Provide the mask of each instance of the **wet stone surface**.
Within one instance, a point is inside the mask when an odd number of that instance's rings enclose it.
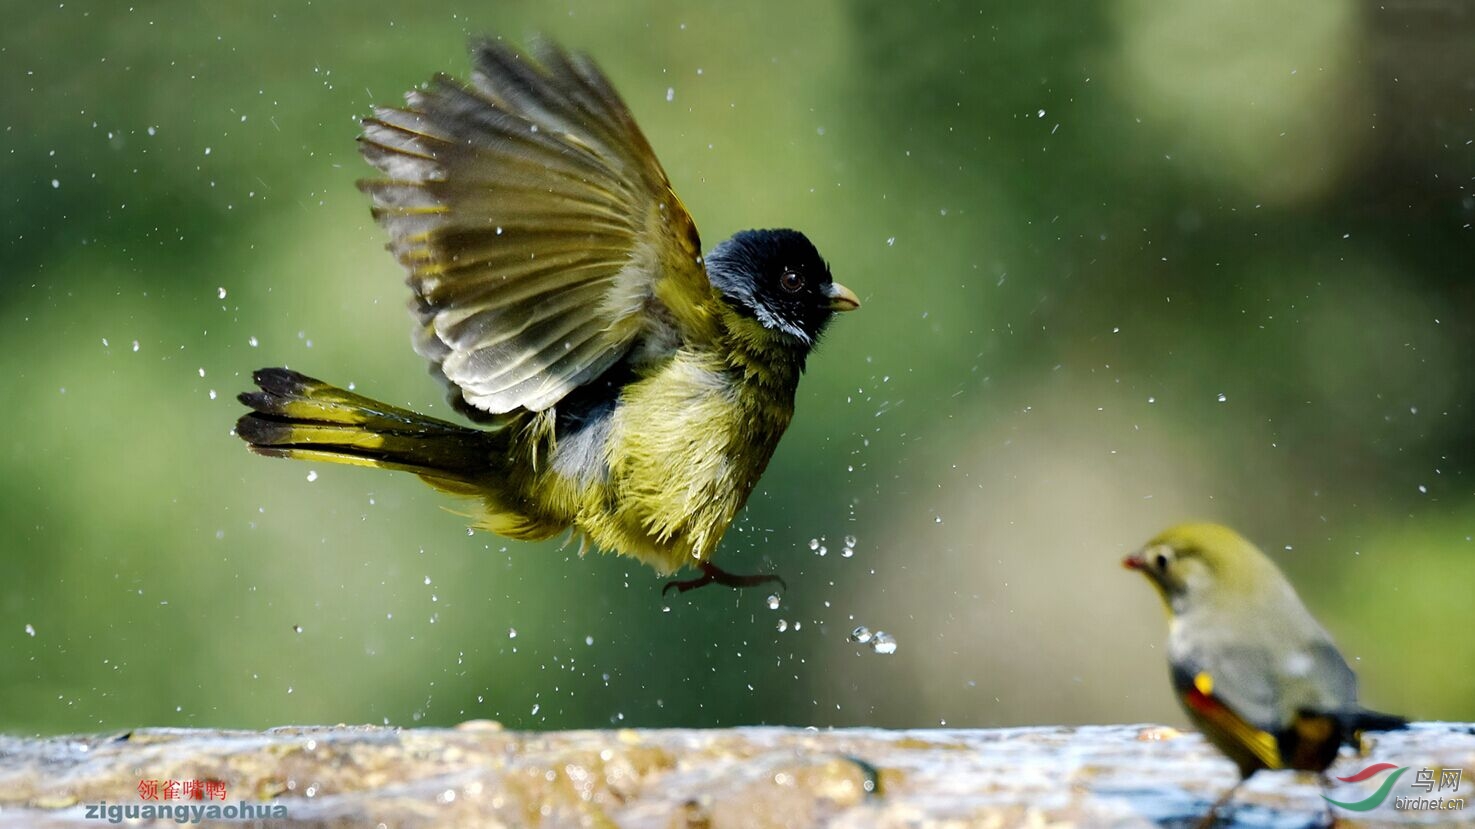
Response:
[[[472,722],[452,730],[368,727],[279,728],[264,732],[152,729],[117,735],[31,739],[0,737],[0,828],[108,826],[105,810],[88,819],[88,805],[110,806],[285,806],[287,818],[262,821],[204,821],[215,826],[363,827],[617,826],[621,827],[934,826],[1028,826],[1191,827],[1236,779],[1235,769],[1197,736],[1155,726],[1046,727],[986,730],[811,730],[780,728],[530,733],[505,731],[494,723]],[[1462,769],[1459,791],[1441,793],[1475,802],[1475,725],[1429,723],[1398,733],[1370,736],[1365,757],[1345,751],[1330,773],[1347,777],[1379,761],[1408,768],[1386,803],[1366,812],[1335,810],[1339,827],[1475,825],[1475,806],[1443,812],[1394,809],[1393,797],[1424,794],[1411,787],[1418,769]],[[1240,790],[1220,827],[1307,827],[1327,825],[1330,814],[1321,794],[1349,803],[1374,795],[1386,772],[1361,782],[1321,785],[1313,775],[1259,773]],[[144,781],[200,781],[212,800],[145,799],[139,788]],[[179,819],[123,820],[128,825],[179,825]]]

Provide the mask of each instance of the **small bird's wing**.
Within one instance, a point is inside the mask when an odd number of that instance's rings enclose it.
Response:
[[[1358,744],[1360,732],[1396,730],[1407,726],[1407,720],[1401,716],[1386,714],[1364,708],[1357,702],[1357,678],[1341,654],[1330,641],[1326,640],[1313,646],[1311,650],[1314,662],[1320,699],[1316,705],[1306,707],[1302,714],[1317,714],[1332,718],[1337,722],[1340,739],[1352,745]]]
[[[1282,726],[1277,708],[1278,692],[1268,672],[1265,655],[1255,650],[1228,649],[1179,661],[1173,668],[1173,683],[1185,708],[1231,740],[1244,752],[1251,755],[1267,768],[1283,768],[1277,736]]]
[[[1370,712],[1356,704],[1356,677],[1330,640],[1319,639],[1289,653],[1273,654],[1259,648],[1218,647],[1193,654],[1175,664],[1173,679],[1183,704],[1193,715],[1234,743],[1241,754],[1251,756],[1266,768],[1325,769],[1334,759],[1339,744],[1355,744],[1360,731],[1393,729],[1404,725],[1402,718]]]
[[[1316,701],[1307,703],[1305,707],[1316,710],[1331,712],[1356,708],[1357,692],[1357,679],[1349,665],[1330,639],[1322,639],[1312,643],[1307,650],[1312,668],[1303,675],[1315,685],[1306,689],[1305,696]]]
[[[405,108],[380,108],[365,123],[361,153],[387,177],[359,183],[373,200],[373,215],[390,233],[390,248],[407,270],[421,327],[414,344],[465,401],[483,412],[542,411],[613,366],[640,340],[655,350],[713,334],[715,293],[704,273],[697,230],[625,104],[599,69],[588,59],[545,43],[529,55],[489,40],[473,45],[473,80],[468,86],[443,76],[408,94]]]

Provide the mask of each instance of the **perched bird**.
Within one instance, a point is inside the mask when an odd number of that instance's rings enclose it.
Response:
[[[702,575],[666,585],[682,591],[713,582],[739,587],[781,580],[774,576],[733,576],[710,561],[726,529],[749,497],[794,413],[796,387],[807,360],[834,314],[859,308],[857,295],[833,280],[828,266],[806,236],[792,229],[738,232],[703,256],[697,230],[629,111],[605,76],[589,59],[546,43],[527,53],[493,40],[473,44],[470,84],[440,76],[408,94],[405,108],[381,108],[364,121],[361,153],[385,177],[359,182],[396,258],[407,269],[417,350],[448,389],[451,405],[479,427],[471,428],[384,404],[282,368],[261,369],[252,377],[260,389],[239,396],[253,411],[239,419],[235,431],[258,454],[411,471],[438,489],[480,501],[476,526],[514,539],[543,540],[568,530],[596,548],[636,557],[664,575],[693,565]]]
[[[1125,567],[1141,572],[1159,592],[1170,619],[1168,654],[1172,684],[1186,713],[1207,739],[1237,763],[1243,781],[1259,769],[1291,769],[1320,772],[1332,764],[1341,744],[1359,745],[1361,732],[1399,729],[1407,723],[1403,718],[1366,710],[1357,703],[1356,678],[1327,633],[1311,615],[1281,572],[1258,548],[1230,528],[1200,522],[1167,529],[1122,562]],[[1210,817],[1235,792],[1232,788],[1210,813]]]

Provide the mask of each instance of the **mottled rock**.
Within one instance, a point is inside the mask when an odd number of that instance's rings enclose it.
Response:
[[[264,732],[150,729],[119,735],[36,739],[0,738],[0,827],[74,827],[107,825],[107,811],[89,820],[88,807],[218,806],[286,807],[285,819],[207,824],[306,827],[486,827],[509,826],[672,827],[1163,826],[1191,826],[1236,779],[1235,768],[1196,735],[1156,726],[1045,727],[981,730],[811,730],[776,728],[529,733],[503,731],[496,723],[472,722],[455,729],[400,729],[349,726],[275,729]],[[1370,736],[1364,757],[1346,750],[1331,773],[1346,777],[1378,761],[1409,768],[1392,794],[1424,794],[1412,787],[1417,769],[1462,769],[1460,788],[1435,794],[1475,800],[1475,726],[1421,723],[1404,732]],[[1324,788],[1316,776],[1264,772],[1242,788],[1220,826],[1305,827],[1325,825],[1329,812],[1321,793],[1349,803],[1372,795],[1383,777]],[[1341,827],[1475,825],[1475,808],[1443,812],[1395,809],[1392,799],[1365,813],[1336,810]],[[145,799],[149,780],[208,791],[208,800]],[[179,825],[167,817],[129,825]]]

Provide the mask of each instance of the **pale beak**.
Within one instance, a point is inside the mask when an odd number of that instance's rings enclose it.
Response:
[[[837,282],[832,282],[825,291],[830,300],[829,310],[837,312],[846,312],[858,309],[861,303],[856,295],[849,289]]]

